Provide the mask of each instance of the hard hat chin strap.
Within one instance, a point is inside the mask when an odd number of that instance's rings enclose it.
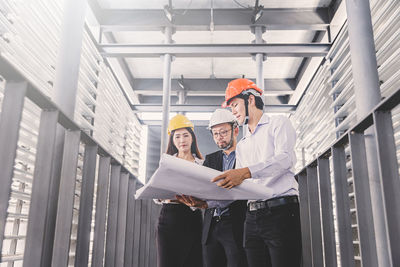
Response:
[[[248,107],[248,103],[249,95],[247,94],[243,94],[243,96],[245,107],[245,119],[244,123],[245,125],[248,124],[249,116]]]

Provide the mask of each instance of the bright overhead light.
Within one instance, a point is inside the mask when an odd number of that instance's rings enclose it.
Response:
[[[262,9],[259,9],[258,11],[254,13],[253,17],[254,19],[253,23],[254,23],[260,19],[262,17],[263,13]]]
[[[178,85],[182,88],[180,89],[185,89],[184,80],[184,78],[182,74],[181,77],[178,81]]]
[[[167,5],[164,6],[164,11],[165,15],[170,22],[172,23],[174,16],[173,10],[171,6]]]
[[[256,0],[253,12],[252,21],[253,24],[259,20],[262,16],[263,14],[263,10],[264,6],[263,5],[259,5],[259,0]]]

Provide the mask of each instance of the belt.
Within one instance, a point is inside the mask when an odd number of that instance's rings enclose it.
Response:
[[[275,198],[264,201],[249,202],[248,206],[248,210],[250,211],[254,211],[262,209],[278,207],[283,205],[295,203],[299,203],[298,198],[297,196],[285,196],[283,197]]]

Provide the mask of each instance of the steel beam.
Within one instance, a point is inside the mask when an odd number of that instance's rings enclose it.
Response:
[[[160,155],[166,152],[167,145],[168,139],[167,131],[169,119],[170,108],[171,96],[170,98],[171,92],[171,68],[172,58],[171,54],[167,53],[163,53],[162,58],[164,62],[163,69],[163,85],[162,108],[162,125],[161,138]],[[172,27],[166,27],[164,30],[165,39],[165,43],[169,45],[173,42],[172,39],[173,30]]]
[[[117,232],[116,239],[115,262],[115,267],[123,267],[124,265],[125,242],[126,238],[127,218],[128,198],[129,174],[124,172],[121,175],[119,188],[118,211]]]
[[[207,105],[213,105],[220,106],[225,100],[225,96],[202,95],[204,96],[186,96],[184,105],[200,105],[198,106]],[[278,105],[285,105],[289,103],[287,97],[273,96],[265,96],[264,99],[265,103],[268,103],[269,106]],[[145,105],[149,104],[156,105],[162,105],[162,97],[158,96],[142,95],[140,104],[144,104]],[[171,103],[178,105],[183,105],[179,103],[179,97],[175,96],[171,96]]]
[[[398,253],[400,250],[400,194],[399,196],[400,185],[398,160],[396,154],[396,146],[394,137],[392,115],[390,111],[375,111],[373,115],[375,125],[379,171],[379,175],[382,185],[383,195],[386,213],[386,220],[390,247],[392,266],[400,266],[400,254]]]
[[[126,230],[125,246],[124,261],[124,266],[130,267],[136,265],[133,265],[133,255],[134,239],[136,238],[135,229],[135,209],[136,203],[134,193],[136,190],[136,186],[137,180],[133,177],[129,177],[128,186],[128,205],[127,209]]]
[[[336,195],[336,203],[337,217],[338,231],[340,243],[339,247],[341,266],[351,267],[355,266],[354,251],[352,236],[351,221],[350,205],[350,201],[348,189],[346,161],[345,151],[343,146],[339,146],[335,147],[332,147],[333,172],[334,176]]]
[[[93,246],[92,263],[92,267],[103,266],[104,252],[105,229],[106,221],[107,202],[108,196],[109,181],[110,171],[110,165],[111,157],[100,157],[98,175],[96,201],[95,224],[94,229]]]
[[[186,78],[181,81],[181,79],[171,79],[171,95],[178,95],[178,92],[182,90],[183,86],[186,90],[187,96],[225,96],[225,91],[227,84],[233,79],[194,79]],[[293,94],[297,83],[296,79],[264,79],[264,95],[268,96],[289,95]],[[142,95],[161,96],[162,94],[162,79],[152,78],[135,78],[133,81],[133,87],[136,94]]]
[[[77,238],[75,258],[75,266],[79,267],[80,266],[84,267],[88,265],[90,238],[92,215],[94,190],[97,154],[97,146],[85,145],[85,151],[83,167],[82,183],[81,187],[80,200],[79,212],[78,225]]]
[[[179,112],[177,111],[186,112],[214,112],[216,108],[220,108],[220,105],[190,105],[184,104],[186,105],[170,105],[170,112]],[[266,105],[264,108],[264,112],[269,112],[273,113],[274,112],[278,113],[289,112],[293,112],[296,110],[296,106],[290,105]],[[132,105],[133,112],[162,112],[162,106],[160,105],[139,104],[137,105]]]
[[[308,166],[307,169],[307,182],[309,211],[310,221],[310,226],[312,249],[312,258],[313,266],[324,266],[323,262],[322,237],[320,213],[320,201],[318,181],[317,170],[317,166]]]
[[[147,228],[148,230],[147,224],[148,226],[148,215],[147,217],[148,212],[148,208],[149,204],[148,200],[144,199],[146,200],[141,200],[141,217],[140,215],[141,222],[140,220],[141,227],[139,247],[139,265],[137,266],[142,266],[146,267],[145,265],[146,257],[148,257],[148,254],[146,249],[146,245],[148,241],[147,239],[148,235]]]
[[[43,249],[44,249],[43,243],[45,230],[45,221],[47,209],[42,208],[48,206],[51,174],[51,168],[55,142],[57,121],[58,119],[58,111],[42,111],[41,115],[36,157],[35,161],[34,176],[29,211],[29,216],[24,253],[24,257],[23,266],[41,267]]]
[[[112,165],[111,169],[110,188],[108,204],[107,224],[105,256],[105,262],[104,266],[107,267],[115,266],[115,257],[117,234],[118,210],[119,192],[120,186],[119,188],[121,173],[121,165]]]
[[[144,229],[143,231],[141,221],[142,207],[142,200],[137,200],[136,202],[135,200],[134,227],[134,238],[132,254],[132,266],[139,266],[140,260],[141,247]],[[140,189],[139,188],[138,184],[136,189]]]
[[[378,266],[378,260],[374,227],[373,217],[371,199],[366,153],[364,133],[351,132],[349,136],[351,159],[353,173],[355,197],[357,212],[356,212],[359,231],[360,250],[363,266],[368,267]]]
[[[330,174],[329,159],[325,158],[318,158],[318,175],[320,191],[321,211],[321,216],[323,233],[324,255],[324,261],[326,267],[336,267],[337,265],[336,245],[335,240],[335,235],[333,213],[332,197],[331,180]]]
[[[141,123],[145,125],[152,126],[161,126],[161,120],[141,120]],[[207,126],[209,125],[209,121],[207,120],[191,120],[195,127],[198,126]]]
[[[268,30],[306,30],[323,31],[327,29],[330,21],[328,8],[306,9],[263,9],[263,16],[257,21],[257,25],[267,26]],[[103,31],[158,31],[167,26],[171,26],[162,9],[154,10],[142,10],[138,9],[124,10],[103,10],[97,11],[96,16],[100,24]],[[248,31],[253,15],[253,9],[213,9],[214,30],[233,31]],[[189,9],[187,10],[176,10],[173,26],[180,31],[210,31],[210,9]],[[186,15],[178,15],[184,13]]]
[[[357,117],[358,121],[363,118],[378,104],[381,99],[380,83],[377,64],[376,53],[370,7],[370,2],[362,0],[347,0],[346,5],[347,20],[351,62],[352,74],[354,82],[354,89]],[[371,192],[371,201],[373,212],[373,218],[375,230],[375,236],[379,266],[390,266],[389,258],[390,259],[386,224],[385,220],[382,191],[379,177],[378,162],[373,128],[365,131],[366,136],[365,141],[367,159],[367,163]]]
[[[1,169],[0,182],[2,185],[0,188],[0,253],[1,251],[5,232],[5,228],[7,217],[7,212],[11,190],[14,164],[19,136],[19,132],[27,86],[27,82],[7,82],[5,90],[4,99],[0,116],[0,171]],[[1,260],[1,254],[0,256],[0,262]]]
[[[72,226],[74,200],[75,194],[76,177],[80,138],[80,131],[66,131],[64,145],[60,182],[60,187],[58,200],[57,215],[55,229],[55,233],[52,257],[52,266],[68,267],[69,258],[70,242]]]
[[[85,18],[86,2],[79,0],[72,0],[63,2],[60,38],[55,68],[54,93],[54,101],[62,112],[70,118],[74,118],[76,99],[76,95],[78,84],[83,37]],[[48,266],[52,265],[53,246],[55,235],[56,222],[58,199],[60,184],[61,162],[63,154],[64,140],[64,128],[59,125],[56,135],[56,143],[52,169],[52,178],[50,182],[50,200],[47,207],[48,211],[46,221],[45,246],[44,250],[45,256],[41,265]]]
[[[330,44],[318,43],[304,43],[302,44],[144,44],[105,44],[100,46],[101,54],[106,57],[121,57],[140,58],[159,57],[163,55],[168,54],[178,57],[248,57],[254,54],[266,54],[267,57],[324,57],[328,52],[330,48]]]
[[[150,240],[152,240],[152,242],[150,245],[150,251],[149,266],[156,266],[157,264],[157,245],[155,241],[156,241],[156,231],[152,230],[150,232]],[[159,216],[162,206],[154,203],[151,203],[152,207],[151,222],[151,229],[155,229],[158,225],[158,220]]]
[[[298,175],[299,190],[300,210],[301,227],[302,245],[302,256],[303,266],[312,266],[312,248],[310,228],[309,200],[307,181],[307,174],[304,172]]]

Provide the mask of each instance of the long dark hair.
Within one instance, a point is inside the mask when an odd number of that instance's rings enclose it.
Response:
[[[195,135],[193,131],[190,127],[186,127],[186,128],[191,135],[192,136],[191,153],[196,155],[197,158],[202,159],[204,159],[203,158],[198,148],[197,144],[197,140]],[[178,149],[176,147],[173,142],[173,138],[176,130],[173,130],[170,135],[166,153],[170,155],[174,155],[174,154],[178,153]]]

